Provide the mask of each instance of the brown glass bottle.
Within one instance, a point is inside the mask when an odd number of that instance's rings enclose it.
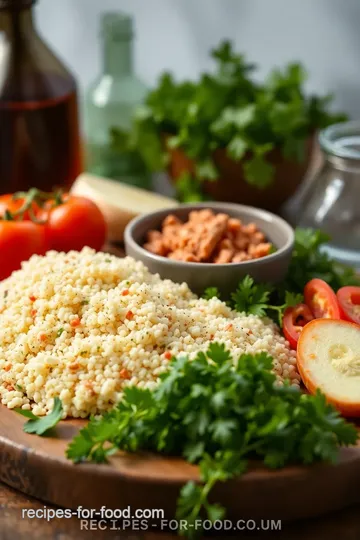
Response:
[[[48,191],[55,187],[69,188],[82,169],[76,83],[73,77],[43,42],[34,28],[32,10],[35,0],[0,0],[0,194],[26,190],[33,187]]]

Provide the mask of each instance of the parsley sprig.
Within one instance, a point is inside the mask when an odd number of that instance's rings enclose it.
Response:
[[[132,387],[125,388],[124,398],[116,407],[101,418],[93,418],[68,446],[67,457],[75,462],[86,460],[101,462],[119,449],[134,452],[141,450],[155,451],[163,454],[183,456],[188,462],[199,464],[200,477],[198,483],[190,482],[183,487],[178,500],[177,518],[186,520],[190,524],[204,514],[212,521],[225,517],[225,509],[219,504],[209,501],[213,486],[239,476],[247,470],[249,457],[261,459],[269,468],[278,468],[290,463],[312,463],[318,461],[336,461],[339,446],[356,444],[357,432],[354,426],[345,422],[319,391],[315,396],[303,395],[298,389],[285,385],[281,387],[275,384],[275,377],[271,372],[272,358],[265,353],[253,355],[243,354],[235,361],[222,344],[212,343],[206,352],[201,352],[191,361],[185,356],[173,359],[171,369],[161,376],[162,381],[154,391]],[[192,535],[194,530],[189,526],[187,534]]]
[[[295,306],[303,301],[303,295],[285,291],[285,298],[283,303],[279,305],[271,305],[270,300],[271,293],[274,291],[274,288],[266,284],[262,284],[256,285],[251,277],[248,274],[239,284],[237,289],[231,296],[233,302],[233,306],[237,311],[255,315],[262,317],[276,315],[279,326],[281,326],[284,312],[289,307]]]
[[[16,412],[29,419],[24,425],[23,428],[24,432],[31,434],[44,435],[48,434],[51,429],[56,426],[61,419],[63,415],[63,406],[61,400],[57,397],[55,397],[52,411],[46,416],[40,417],[36,416],[30,411],[19,408],[15,408]]]

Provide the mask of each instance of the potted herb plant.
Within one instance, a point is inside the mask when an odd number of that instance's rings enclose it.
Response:
[[[252,77],[257,66],[247,63],[243,55],[234,53],[230,42],[224,42],[210,53],[216,64],[215,73],[204,73],[198,81],[185,81],[178,84],[169,73],[163,74],[156,88],[149,93],[145,106],[138,110],[132,135],[132,143],[141,153],[149,168],[154,171],[166,167],[175,183],[180,199],[184,201],[194,201],[208,198],[254,205],[277,211],[284,202],[294,194],[306,172],[316,131],[329,125],[346,119],[345,115],[331,114],[327,110],[332,97],[306,97],[303,89],[306,73],[300,64],[290,64],[282,70],[274,69],[262,84]]]

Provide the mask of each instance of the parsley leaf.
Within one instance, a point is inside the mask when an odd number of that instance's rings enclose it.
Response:
[[[209,287],[207,288],[206,288],[203,294],[203,298],[209,300],[214,297],[220,298],[220,293],[217,287]]]
[[[46,416],[42,417],[38,417],[30,411],[24,410],[17,407],[14,411],[30,419],[24,424],[23,429],[25,432],[31,434],[44,435],[51,429],[61,420],[63,413],[63,408],[61,400],[57,397],[55,397],[54,400],[53,410]]]
[[[267,187],[271,184],[273,178],[274,172],[274,166],[267,162],[263,156],[255,156],[244,164],[244,168],[247,180],[250,185],[254,185],[258,187],[263,189]]]
[[[237,311],[255,315],[262,317],[266,315],[266,310],[269,298],[272,288],[264,284],[255,285],[253,278],[248,275],[239,283],[237,290],[231,296],[234,306]]]

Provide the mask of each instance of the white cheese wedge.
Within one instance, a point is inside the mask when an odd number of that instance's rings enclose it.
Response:
[[[109,241],[120,242],[123,240],[123,232],[128,222],[137,215],[176,206],[178,203],[173,199],[151,192],[115,181],[94,176],[88,173],[84,173],[78,177],[70,191],[75,194],[87,197],[95,202],[99,207],[103,213],[108,223]]]

